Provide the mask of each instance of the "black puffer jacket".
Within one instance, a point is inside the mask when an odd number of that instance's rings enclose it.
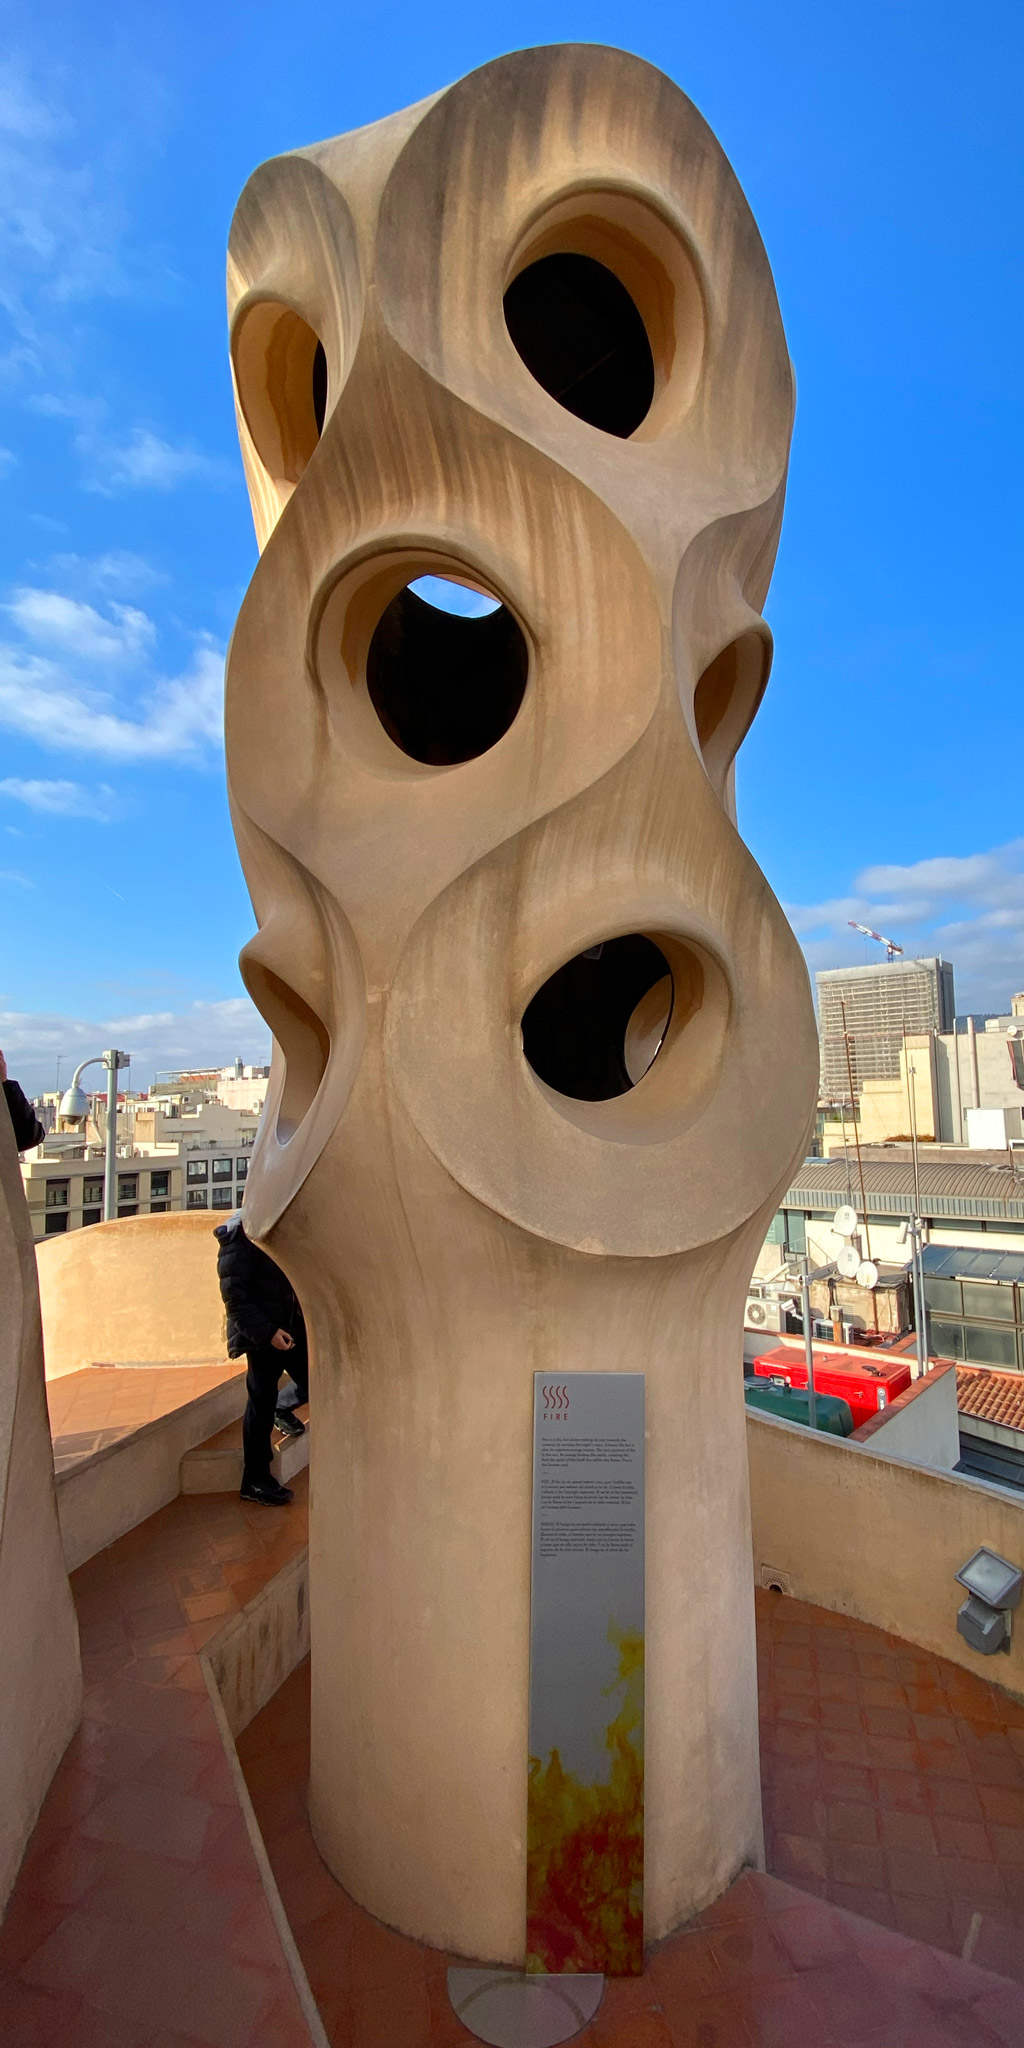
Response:
[[[230,1358],[268,1346],[277,1329],[287,1330],[300,1344],[305,1340],[304,1324],[298,1300],[286,1276],[273,1260],[247,1238],[240,1217],[233,1217],[216,1227],[214,1232],[219,1244],[217,1267],[221,1293],[227,1312],[227,1347]]]
[[[3,1082],[3,1090],[14,1131],[17,1150],[22,1152],[41,1143],[46,1135],[36,1115],[32,1105],[25,1096],[19,1084],[9,1079]]]

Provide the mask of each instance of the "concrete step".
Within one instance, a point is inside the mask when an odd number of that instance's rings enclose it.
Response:
[[[241,1423],[236,1421],[205,1442],[189,1449],[181,1459],[180,1489],[183,1494],[237,1492],[241,1482],[243,1465]],[[296,1474],[307,1467],[309,1462],[309,1437],[308,1408],[304,1407],[296,1411],[306,1425],[305,1435],[297,1438],[274,1431],[275,1453],[271,1470],[280,1483],[287,1485]]]
[[[204,1445],[215,1432],[238,1431],[246,1399],[244,1363],[223,1361],[223,1378],[201,1392],[178,1400],[165,1389],[166,1411],[140,1423],[133,1418],[139,1403],[131,1403],[131,1382],[173,1376],[105,1369],[68,1377],[101,1383],[108,1397],[108,1429],[97,1427],[101,1411],[95,1405],[89,1417],[94,1426],[89,1445],[81,1443],[82,1430],[55,1435],[55,1488],[66,1563],[70,1572],[177,1497],[182,1460],[194,1446]],[[186,1367],[181,1374],[182,1393],[193,1388],[196,1372]],[[62,1381],[54,1382],[54,1398],[59,1391],[68,1402]],[[63,1420],[74,1422],[77,1417],[71,1412]]]

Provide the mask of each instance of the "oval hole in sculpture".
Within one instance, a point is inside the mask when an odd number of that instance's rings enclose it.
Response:
[[[366,660],[367,689],[377,717],[395,744],[410,758],[432,765],[453,765],[482,755],[498,742],[513,724],[525,694],[529,663],[526,639],[511,612],[494,595],[453,579],[428,576],[407,585],[387,605],[373,633]]]
[[[321,437],[328,405],[328,365],[322,342],[309,324],[292,308],[275,301],[259,301],[246,308],[233,336],[233,357],[240,405],[261,462],[277,483],[297,483]]]
[[[322,1081],[330,1055],[330,1037],[325,1025],[306,1001],[289,984],[258,960],[243,959],[243,973],[247,988],[281,1050],[285,1064],[285,1077],[277,1123],[277,1137],[282,1144],[289,1140],[310,1109]]]
[[[524,1055],[538,1078],[562,1095],[581,1101],[605,1101],[627,1093],[651,1069],[671,1023],[675,980],[662,948],[643,934],[628,934],[591,947],[559,968],[535,994],[521,1018]]]
[[[627,439],[645,420],[655,393],[655,362],[644,321],[630,293],[607,266],[586,255],[568,252],[547,254],[520,271],[504,294],[504,315],[509,334],[523,362],[540,385],[570,413],[606,433]]]
[[[697,684],[694,696],[694,720],[702,756],[711,780],[720,787],[757,711],[766,686],[770,665],[770,643],[759,630],[750,630],[726,646],[705,669]]]

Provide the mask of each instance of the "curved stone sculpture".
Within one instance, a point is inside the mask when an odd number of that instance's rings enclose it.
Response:
[[[2,1914],[51,1778],[81,1716],[82,1689],[78,1628],[61,1545],[54,1486],[52,1446],[47,1411],[35,1254],[12,1128],[5,1103],[0,1099],[0,1633],[3,1643],[3,1734],[0,1743],[0,1910]]]
[[[736,831],[731,764],[764,692],[772,643],[761,613],[779,534],[793,405],[792,374],[767,258],[736,179],[699,113],[652,67],[612,49],[568,45],[506,56],[393,119],[262,166],[247,185],[232,229],[228,285],[239,428],[262,556],[243,604],[227,669],[227,750],[235,829],[259,924],[242,972],[275,1037],[273,1080],[246,1196],[246,1217],[299,1287],[316,1362],[312,1508],[313,1826],[326,1861],[362,1905],[404,1931],[473,1956],[522,1960],[533,1372],[642,1369],[648,1407],[647,1933],[672,1929],[761,1854],[755,1680],[740,1330],[755,1250],[810,1127],[818,1062],[807,976],[785,918]],[[408,587],[423,576],[448,577],[491,599],[486,617],[455,619]]]

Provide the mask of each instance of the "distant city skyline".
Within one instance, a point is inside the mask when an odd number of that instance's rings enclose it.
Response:
[[[872,960],[849,918],[893,935],[909,957],[939,954],[954,962],[959,1010],[1001,1011],[1024,982],[1024,858],[1014,726],[1020,641],[1018,339],[1021,329],[1020,10],[1000,0],[970,23],[946,0],[764,10],[739,0],[702,14],[642,0],[625,17],[605,0],[525,0],[513,20],[492,1],[425,12],[402,1],[329,13],[305,0],[211,11],[187,0],[89,10],[43,0],[9,17],[0,92],[0,924],[0,1044],[34,1093],[111,1039],[129,1046],[139,1075],[168,1066],[265,1058],[269,1033],[242,991],[235,961],[254,924],[231,837],[220,735],[223,654],[256,554],[235,439],[224,325],[224,249],[233,202],[261,158],[369,122],[431,93],[514,42],[623,41],[671,74],[707,116],[742,180],[773,265],[798,382],[797,424],[779,563],[765,611],[777,643],[773,678],[736,770],[741,830],[791,919],[812,970]]]

